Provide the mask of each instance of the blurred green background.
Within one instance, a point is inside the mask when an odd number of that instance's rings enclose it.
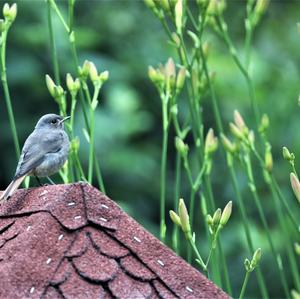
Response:
[[[117,202],[133,217],[153,233],[158,235],[159,213],[161,130],[161,104],[157,93],[147,76],[147,66],[166,62],[168,57],[175,56],[174,50],[167,42],[166,34],[157,20],[141,1],[96,1],[78,0],[75,6],[75,28],[80,64],[86,59],[93,61],[100,71],[109,70],[110,78],[101,91],[99,108],[96,113],[96,146],[108,195]],[[300,1],[281,1],[271,2],[267,13],[255,32],[251,67],[260,111],[269,114],[271,124],[268,136],[271,142],[274,159],[274,170],[288,201],[299,217],[299,209],[290,189],[289,180],[289,167],[281,155],[282,145],[286,146],[300,157],[300,139],[299,135],[300,111],[297,103],[300,87],[300,38],[295,24],[300,21]],[[18,1],[18,15],[9,33],[7,55],[8,79],[19,137],[22,144],[41,115],[52,112],[57,113],[58,107],[47,91],[45,83],[45,73],[53,76],[47,19],[46,1]],[[206,32],[205,37],[210,43],[209,69],[216,72],[215,84],[223,118],[227,123],[232,120],[233,109],[239,109],[248,124],[253,124],[253,116],[244,79],[233,62],[224,44],[211,32]],[[233,217],[222,233],[222,241],[228,260],[231,280],[235,290],[240,290],[244,271],[243,261],[247,254],[244,233],[240,224],[241,218],[234,203]],[[240,172],[239,183],[252,222],[251,226],[255,247],[263,247],[263,271],[273,299],[282,297],[282,291],[276,282],[278,275],[270,270],[275,266],[269,258],[267,241],[252,201],[244,175]],[[14,174],[16,165],[15,152],[1,85],[0,106],[0,188],[4,189]],[[224,155],[219,151],[215,158],[214,168],[212,177],[215,196],[219,207],[224,207],[229,200],[235,200],[225,165]],[[244,31],[245,1],[229,1],[225,16],[232,36],[242,56]],[[67,35],[60,22],[53,13],[53,21],[63,82],[67,72],[75,75]],[[274,215],[274,209],[269,200],[270,195],[262,182],[261,170],[257,169],[256,179],[263,204],[276,246],[279,250],[285,246]],[[167,210],[173,208],[174,169],[175,153],[172,136],[168,156]],[[76,134],[81,138],[80,153],[84,165],[87,166],[88,146],[82,132],[83,122],[81,110],[77,108],[76,123]],[[215,125],[210,98],[208,95],[203,104],[205,130]],[[254,298],[258,296],[254,274],[246,293]],[[59,7],[66,13],[67,1],[57,1]],[[189,192],[187,183],[181,194],[188,197]],[[167,236],[171,236],[172,224],[168,221]],[[198,204],[196,218],[202,218]],[[291,272],[286,268],[288,277]],[[290,289],[293,284],[290,278]],[[1,8],[5,2],[1,1]],[[203,246],[207,246],[205,239]]]

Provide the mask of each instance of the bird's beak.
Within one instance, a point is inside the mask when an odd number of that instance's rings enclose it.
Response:
[[[60,124],[64,122],[65,121],[71,117],[69,116],[68,116],[64,118],[58,123]]]

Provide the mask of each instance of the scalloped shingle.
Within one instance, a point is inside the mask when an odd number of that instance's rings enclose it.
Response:
[[[0,298],[105,298],[141,299],[146,298],[189,298],[193,299],[208,298],[229,298],[226,294],[195,269],[174,253],[124,212],[110,199],[88,184],[77,183],[77,184],[49,186],[24,190],[18,190],[10,200],[0,205]]]

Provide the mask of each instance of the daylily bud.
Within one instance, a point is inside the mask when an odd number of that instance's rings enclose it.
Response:
[[[176,75],[175,65],[173,59],[171,58],[169,58],[165,66],[165,74],[168,88],[172,89],[175,83],[175,79]]]
[[[182,229],[185,234],[189,234],[191,231],[191,229],[189,221],[189,216],[183,199],[181,198],[179,201],[179,210],[178,208],[180,220]]]
[[[293,156],[292,155],[289,151],[287,147],[283,147],[283,152],[282,150],[283,156],[283,158],[288,161],[292,161],[293,160]]]
[[[216,151],[218,146],[218,141],[217,137],[214,136],[214,132],[212,128],[210,128],[206,136],[205,142],[205,146],[204,150],[205,154],[210,154]]]
[[[248,272],[252,271],[250,269],[250,263],[249,259],[246,258],[244,262],[244,265],[247,272]]]
[[[254,270],[260,261],[261,257],[261,248],[259,248],[254,252],[253,257],[251,261],[250,266],[251,270]]]
[[[235,124],[231,123],[229,125],[231,133],[236,137],[239,139],[243,139],[244,138],[244,134],[243,133]]]
[[[209,53],[210,46],[209,42],[205,41],[202,46],[202,49],[204,57],[207,58]]]
[[[170,210],[169,213],[171,219],[174,224],[180,227],[181,227],[181,223],[180,218],[178,214],[172,210]]]
[[[262,15],[266,10],[269,4],[269,0],[257,0],[256,5],[254,9],[255,13],[260,14],[258,15]]]
[[[5,3],[5,5],[3,7],[3,14],[6,20],[10,21],[8,22],[13,22],[15,20],[17,13],[17,6],[15,2],[10,8],[9,5],[10,4]]]
[[[200,44],[200,40],[197,35],[193,32],[189,30],[187,32],[189,36],[190,36],[194,43],[194,48],[198,49],[199,48],[201,43]]]
[[[221,216],[222,213],[220,208],[218,208],[215,212],[213,216],[213,225],[217,227],[218,226],[220,222]]]
[[[78,137],[77,137],[73,139],[72,138],[70,145],[70,152],[73,153],[77,153],[79,149],[80,145],[80,141]]]
[[[211,226],[213,224],[213,220],[212,216],[208,214],[206,218],[206,221],[209,226]]]
[[[253,130],[250,130],[249,134],[248,132],[248,140],[250,145],[253,146],[255,141],[255,135]],[[247,130],[249,129],[245,128],[245,132],[247,132]]]
[[[244,121],[241,115],[238,110],[234,110],[234,121],[237,127],[242,131],[243,131],[246,126]]]
[[[273,159],[271,151],[271,147],[270,143],[267,142],[266,144],[265,155],[265,163],[266,169],[270,172],[272,171],[273,165]]]
[[[300,184],[298,179],[296,175],[292,172],[291,172],[290,176],[290,180],[293,191],[296,197],[300,204]]]
[[[86,80],[90,72],[90,62],[87,60],[85,60],[83,65],[81,69],[81,67],[79,67],[79,73],[82,78],[82,79]]]
[[[297,290],[293,289],[292,288],[291,293],[292,299],[300,299],[300,294]]]
[[[222,132],[221,134],[221,140],[224,147],[226,151],[227,151],[232,154],[236,152],[236,145],[229,140]]]
[[[90,64],[89,71],[90,78],[93,83],[96,82],[98,82],[98,72],[96,67],[94,63],[92,62],[88,63]]]
[[[150,79],[156,86],[157,87],[159,87],[163,85],[165,81],[165,77],[164,76],[161,72],[162,71],[154,69],[152,66],[149,66],[148,69],[148,75]]]
[[[263,116],[262,116],[260,125],[259,130],[260,132],[264,132],[268,129],[269,125],[269,119],[267,115],[268,114],[263,114]]]
[[[181,34],[183,23],[183,1],[181,0],[177,0],[177,2],[175,6],[175,23],[177,31],[177,33]]]
[[[77,93],[80,88],[80,81],[77,77],[74,81],[72,77],[69,73],[68,73],[66,77],[66,83],[67,87],[72,95],[75,96],[76,96]]]
[[[99,79],[101,83],[103,83],[108,80],[109,76],[109,71],[106,70],[106,71],[101,72],[99,76]]]
[[[179,70],[176,81],[176,91],[177,93],[183,88],[185,80],[186,74],[186,69],[183,67],[182,66]]]
[[[297,255],[300,255],[300,244],[299,243],[295,243],[294,245],[295,251]]]
[[[220,221],[220,224],[222,227],[225,226],[229,219],[231,215],[232,209],[232,201],[229,201],[227,205],[225,207],[222,213]]]
[[[55,92],[55,88],[56,86],[54,82],[48,74],[47,74],[45,78],[46,78],[46,84],[49,92],[52,97],[55,97],[56,96]]]
[[[178,137],[176,137],[175,140],[175,146],[177,150],[182,156],[186,156],[188,152],[188,145],[184,143],[182,139]]]
[[[156,7],[154,1],[152,0],[144,0],[145,5],[152,10],[153,9]]]
[[[176,46],[179,47],[181,43],[179,36],[174,32],[172,34],[172,39]]]

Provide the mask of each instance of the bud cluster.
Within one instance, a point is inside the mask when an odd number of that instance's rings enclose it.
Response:
[[[244,262],[245,268],[247,272],[251,272],[256,268],[260,261],[261,257],[261,248],[258,248],[254,253],[251,261],[250,261],[246,258]]]
[[[109,72],[108,71],[104,71],[99,74],[98,75],[98,71],[94,63],[90,61],[86,60],[85,60],[82,67],[80,67],[79,65],[78,70],[80,77],[80,79],[85,82],[88,78],[89,77],[93,84],[98,86],[102,86],[103,83],[108,80],[109,76]]]
[[[170,217],[174,224],[180,227],[184,233],[187,239],[192,239],[191,226],[190,227],[189,215],[185,204],[183,199],[182,198],[179,200],[178,213],[178,214],[172,210],[170,210],[169,215],[170,213]]]
[[[225,207],[223,211],[219,208],[218,208],[212,216],[209,213],[206,220],[209,227],[210,234],[214,236],[216,236],[219,230],[223,228],[227,223],[231,215],[232,211],[232,201],[229,201]]]
[[[148,71],[148,75],[150,79],[154,84],[157,88],[159,92],[167,93],[169,94],[178,95],[182,89],[184,85],[185,79],[187,72],[184,67],[180,67],[176,75],[176,68],[173,59],[170,57],[165,65],[161,65],[156,69],[149,65]]]

